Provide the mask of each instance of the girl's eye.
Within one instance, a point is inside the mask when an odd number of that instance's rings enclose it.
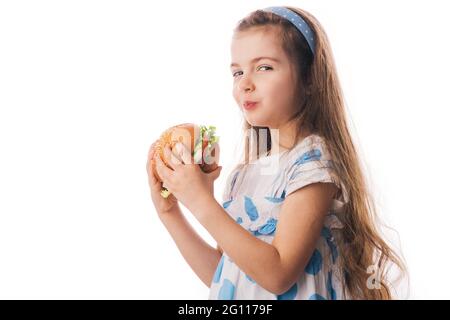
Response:
[[[264,68],[273,69],[269,66],[263,66],[265,65],[261,66],[261,68]]]
[[[235,77],[238,72],[240,72],[241,71],[237,71],[237,72],[233,73],[233,77]]]
[[[268,68],[268,70],[272,70],[273,68],[269,66],[263,65],[258,68]],[[242,71],[237,71],[231,75],[233,75],[233,77],[236,77],[236,74]]]

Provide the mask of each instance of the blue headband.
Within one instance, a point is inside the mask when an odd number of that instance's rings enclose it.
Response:
[[[284,7],[269,7],[261,10],[271,12],[277,15],[286,19],[294,25],[302,34],[308,43],[309,47],[310,47],[313,54],[315,54],[315,43],[314,34],[309,26],[301,16],[291,10]]]

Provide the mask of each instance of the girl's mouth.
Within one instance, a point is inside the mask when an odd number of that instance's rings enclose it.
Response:
[[[244,103],[243,107],[245,108],[243,109],[250,110],[255,109],[258,103],[259,102],[246,102],[247,103]]]

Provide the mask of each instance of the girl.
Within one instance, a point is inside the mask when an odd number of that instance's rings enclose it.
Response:
[[[166,155],[173,157],[168,167],[157,157],[153,160],[153,144],[149,151],[147,169],[152,198],[159,217],[173,238],[183,256],[198,276],[210,289],[209,299],[392,299],[394,289],[387,279],[387,267],[392,264],[404,272],[405,268],[400,258],[381,237],[376,224],[376,214],[345,119],[344,103],[327,36],[318,21],[306,11],[290,7],[271,7],[253,12],[239,22],[234,32],[231,45],[231,72],[234,79],[233,95],[243,115],[244,147],[240,161],[228,177],[221,206],[213,197],[213,184],[221,169],[206,175],[193,163],[188,149],[165,150]],[[181,212],[177,201],[181,201],[217,241],[217,248],[211,247],[194,231]],[[156,170],[172,194],[167,200],[160,196],[161,184],[156,181],[151,167],[156,160]]]

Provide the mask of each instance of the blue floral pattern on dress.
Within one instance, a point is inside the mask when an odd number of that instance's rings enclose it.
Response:
[[[259,163],[252,167],[245,167],[230,173],[228,184],[222,204],[225,212],[232,217],[237,224],[253,236],[270,244],[277,235],[277,225],[280,217],[281,209],[287,198],[293,191],[315,182],[334,182],[332,162],[326,149],[323,139],[316,135],[312,135],[306,138],[280,161],[279,169],[275,171],[273,175],[262,175],[258,173]],[[339,220],[338,211],[343,208],[343,202],[336,200],[326,217],[315,247],[303,270],[299,272],[297,281],[284,293],[277,295],[263,288],[247,274],[224,252],[219,262],[213,277],[210,290],[210,299],[268,299],[291,300],[303,299],[320,300],[334,300],[342,298],[341,270],[339,268],[339,245],[336,237],[341,231],[343,227]]]

